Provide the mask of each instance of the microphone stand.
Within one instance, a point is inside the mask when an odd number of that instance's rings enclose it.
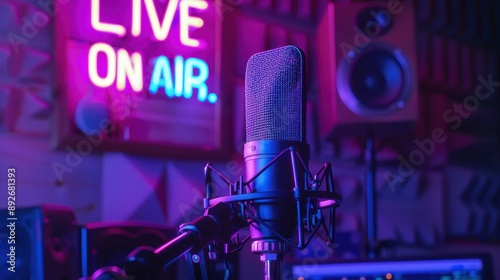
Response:
[[[264,253],[260,255],[260,260],[265,263],[264,264],[264,279],[267,280],[278,280],[280,279],[281,267],[282,258],[283,258],[282,254],[276,253]]]
[[[213,253],[207,260],[207,252],[203,249],[208,246],[210,248],[212,242],[216,241],[228,243],[238,231],[242,224],[242,220],[240,218],[230,205],[225,203],[217,203],[207,208],[204,215],[189,223],[181,224],[178,236],[159,248],[139,247],[130,254],[127,260],[122,266],[127,276],[132,276],[136,279],[156,279],[157,275],[161,274],[162,268],[170,265],[185,254],[190,274],[190,279],[203,280],[212,280],[217,278],[214,270],[209,267],[208,262],[216,257]]]
[[[366,180],[366,205],[367,233],[368,256],[371,260],[377,256],[376,226],[377,228],[376,219],[376,180],[375,176],[376,170],[376,159],[373,136],[369,134],[366,139],[365,156],[365,160],[367,165]]]
[[[206,210],[204,215],[189,223],[181,225],[178,236],[164,245],[158,248],[139,247],[131,253],[123,266],[126,275],[133,276],[138,280],[151,279],[151,275],[159,275],[163,267],[170,265],[185,254],[189,265],[190,279],[201,280],[211,280],[216,279],[215,272],[208,267],[208,262],[217,259],[217,245],[223,245],[222,254],[229,254],[241,249],[246,241],[250,239],[250,235],[241,240],[238,235],[239,229],[250,225],[264,227],[275,234],[275,239],[253,241],[252,252],[260,254],[261,259],[264,263],[264,280],[278,280],[281,276],[281,264],[284,253],[289,251],[291,247],[301,250],[307,247],[315,235],[320,235],[320,228],[325,234],[321,238],[327,241],[327,246],[334,247],[335,217],[335,209],[340,205],[342,198],[334,189],[333,175],[330,163],[325,163],[321,169],[314,175],[310,172],[300,155],[293,147],[289,147],[280,153],[249,180],[244,182],[242,175],[237,182],[233,182],[210,164],[205,166],[205,177],[206,197],[203,201]],[[257,215],[251,205],[264,201],[279,201],[294,204],[296,209],[297,229],[297,240],[293,241],[281,234],[279,228],[275,228],[269,223]],[[274,191],[254,192],[250,186],[264,171],[275,165],[278,160],[287,156],[291,157],[291,169],[293,170],[294,184],[291,189]],[[212,174],[214,173],[228,185],[229,195],[220,197],[214,197]],[[325,209],[329,209],[330,215],[328,219],[321,213]],[[229,270],[227,266],[224,280],[228,279]],[[306,174],[303,179],[299,175],[303,170]],[[305,232],[309,232],[310,236],[306,239]]]

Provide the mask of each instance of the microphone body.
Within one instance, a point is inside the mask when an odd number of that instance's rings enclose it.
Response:
[[[250,234],[253,241],[252,246],[252,252],[257,253],[284,253],[290,250],[289,246],[268,227],[269,226],[278,232],[282,237],[291,238],[296,231],[298,221],[297,218],[296,206],[292,197],[282,198],[278,198],[262,199],[251,204],[255,216],[268,225],[266,226],[259,222],[250,223]],[[247,177],[251,178],[255,176],[262,170],[277,156],[286,149],[293,147],[298,151],[307,166],[309,158],[309,147],[306,143],[294,141],[272,140],[259,140],[246,143],[244,147],[245,164]],[[305,181],[305,174],[306,172],[300,164],[297,174],[297,178],[294,177],[291,158],[290,156],[285,155],[256,177],[254,181],[250,185],[253,192],[260,193],[268,193],[293,190],[296,179],[300,185]]]

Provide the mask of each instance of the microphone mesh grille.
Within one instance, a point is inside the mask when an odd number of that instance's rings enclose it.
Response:
[[[303,54],[297,47],[287,46],[259,53],[252,56],[247,63],[245,83],[245,107],[246,129],[246,141],[267,140],[278,140],[306,142],[305,114],[306,98],[303,83],[304,77]]]

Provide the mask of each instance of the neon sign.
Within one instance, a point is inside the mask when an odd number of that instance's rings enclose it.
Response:
[[[153,58],[154,64],[150,81],[144,81],[144,55],[137,51],[129,51],[123,47],[116,49],[110,44],[105,42],[95,42],[90,47],[88,55],[88,75],[93,85],[102,88],[107,88],[115,84],[118,90],[126,90],[127,81],[133,91],[140,92],[144,90],[145,83],[149,83],[148,87],[150,95],[156,95],[161,88],[169,98],[182,97],[189,99],[193,97],[193,89],[197,90],[197,101],[215,103],[218,99],[217,93],[209,92],[207,81],[210,75],[210,66],[201,58],[191,57],[185,58],[179,54],[172,58],[162,55]],[[192,36],[193,31],[204,27],[205,21],[201,17],[191,14],[192,9],[202,11],[208,9],[208,3],[204,0],[170,0],[167,5],[162,20],[153,0],[131,0],[131,16],[128,30],[125,24],[108,22],[104,21],[101,14],[101,0],[92,0],[90,10],[91,26],[94,31],[112,34],[119,37],[126,37],[129,33],[133,37],[140,37],[143,32],[143,24],[148,23],[153,35],[153,39],[160,42],[164,41],[174,33],[178,34],[178,40],[186,48],[198,48],[203,44]],[[179,11],[178,16],[177,32],[172,32],[177,9]],[[143,8],[143,3],[148,20],[142,20]],[[99,59],[105,66],[105,72],[99,66]]]
[[[90,112],[77,109],[89,104],[97,104],[108,111],[103,112],[115,129],[107,133],[101,147],[106,150],[135,151],[141,154],[177,156],[203,157],[209,155],[219,158],[230,145],[227,130],[230,125],[232,113],[229,106],[224,105],[232,98],[221,96],[222,46],[221,0],[73,0],[69,1],[55,1],[58,10],[55,26],[57,71],[56,82],[61,95],[58,101],[58,117],[61,121],[58,139],[66,142],[88,133],[80,127],[83,121],[91,122],[95,119]]]

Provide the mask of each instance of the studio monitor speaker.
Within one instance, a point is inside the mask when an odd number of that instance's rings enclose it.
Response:
[[[48,279],[53,280],[73,280],[79,278],[79,249],[78,230],[73,212],[68,208],[56,206],[39,206],[41,207],[19,208],[11,215],[10,211],[2,210],[0,217],[1,236],[0,241],[1,246],[0,263],[0,279],[40,280]],[[9,270],[12,266],[16,272]]]
[[[91,277],[97,271],[107,267],[120,267],[127,260],[127,256],[138,247],[143,246],[158,248],[177,236],[177,229],[155,224],[131,222],[125,223],[100,223],[88,224],[83,228],[81,233],[82,255],[82,275],[85,277]],[[175,279],[176,272],[175,265],[170,265],[159,279]]]
[[[319,75],[319,88],[320,129],[322,137],[329,139],[347,135],[388,135],[402,133],[411,129],[418,116],[418,103],[414,11],[412,2],[400,0],[348,3],[329,3],[327,10],[322,17],[317,35]]]

